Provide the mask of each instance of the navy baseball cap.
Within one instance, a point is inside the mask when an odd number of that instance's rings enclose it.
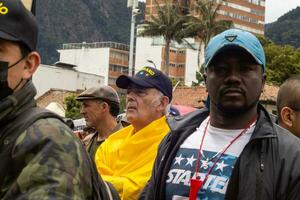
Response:
[[[1,0],[0,5],[1,5],[0,18],[0,39],[2,39],[17,42],[21,42],[27,46],[31,51],[35,50],[37,45],[38,31],[38,24],[33,14],[28,10],[24,7],[23,3],[19,0]]]
[[[170,102],[171,102],[172,98],[172,84],[170,79],[164,74],[161,71],[151,67],[144,67],[143,69],[139,71],[132,77],[126,75],[122,75],[118,77],[116,81],[116,85],[120,88],[124,89],[128,89],[128,88],[131,82],[132,83],[145,88],[156,88],[166,96],[168,97]]]
[[[249,32],[237,29],[229,29],[217,35],[211,39],[205,51],[205,68],[207,68],[213,59],[217,54],[223,50],[233,48],[240,48],[244,50],[250,54],[255,60],[258,64],[262,66],[262,67],[265,72],[266,64],[265,54],[262,46],[258,39],[251,33]]]

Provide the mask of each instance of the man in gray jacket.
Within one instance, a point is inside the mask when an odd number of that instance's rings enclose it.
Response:
[[[256,37],[250,33],[235,29],[230,29],[212,38],[205,52],[205,80],[210,99],[210,111],[203,109],[190,114],[184,118],[170,120],[169,123],[171,131],[161,143],[151,178],[140,197],[140,199],[162,200],[167,199],[177,200],[182,199],[194,200],[199,199],[252,199],[271,200],[300,199],[300,140],[286,130],[273,123],[268,113],[259,103],[259,98],[264,86],[266,77],[265,73],[266,67],[264,50]]]

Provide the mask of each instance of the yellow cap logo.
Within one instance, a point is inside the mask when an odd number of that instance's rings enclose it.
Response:
[[[146,71],[148,75],[154,76],[155,74],[155,72],[151,69],[147,67],[144,67],[142,70]]]
[[[4,6],[2,2],[0,2],[0,14],[3,15],[7,14],[8,12],[8,8]]]

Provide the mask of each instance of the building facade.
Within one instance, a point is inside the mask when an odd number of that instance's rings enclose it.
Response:
[[[117,77],[122,74],[128,74],[129,50],[129,46],[124,44],[112,42],[102,42],[88,43],[82,42],[84,43],[73,43],[63,44],[62,49],[57,50],[60,54],[60,58],[59,62],[61,62],[76,65],[75,69],[81,72],[89,73],[105,77],[104,78],[104,84],[109,85],[115,87],[115,82]]]
[[[222,3],[218,12],[217,19],[231,20],[235,28],[249,31],[255,34],[262,35],[264,34],[265,8],[265,0],[228,0]],[[170,59],[169,74],[171,78],[182,81],[186,85],[190,86],[196,78],[196,72],[198,69],[198,63],[202,64],[204,62],[203,47],[202,48],[200,58],[198,56],[199,42],[191,40],[190,43],[194,45],[194,50],[186,46],[179,45],[174,42],[170,49]],[[149,60],[156,65],[158,69],[164,70],[164,66],[165,62],[164,57],[164,41],[160,38],[150,38],[138,36],[136,44],[136,58],[135,69],[137,70],[144,65],[150,65]],[[146,12],[145,19],[149,20],[151,15],[156,15],[156,2],[160,5],[164,4],[166,0],[146,0]],[[173,0],[174,3],[179,2],[184,8],[188,8],[186,12],[197,17],[197,13],[192,8],[196,0]],[[143,26],[139,26],[137,32],[142,30]]]
[[[252,33],[257,34],[264,35],[265,9],[265,0],[227,0],[222,2],[218,14],[219,14],[218,18],[221,19],[230,20],[234,23],[234,27],[252,32]],[[155,15],[156,11],[156,1],[160,5],[164,4],[165,0],[146,0],[146,11],[145,20],[149,20],[151,15]],[[196,0],[172,0],[174,3],[179,2],[182,6],[187,8],[186,12],[197,17],[197,13],[192,9],[194,4],[195,4]],[[216,1],[219,2],[221,1]]]
[[[169,63],[169,77],[176,81],[180,81],[186,85],[191,85],[193,81],[196,81],[196,75],[198,52],[196,49],[198,48],[196,43],[192,40],[188,41],[193,45],[195,49],[183,44],[180,45],[174,42],[172,42],[170,46]],[[137,36],[136,47],[135,72],[141,69],[145,66],[151,66],[164,71],[165,67],[164,52],[164,42],[163,38],[159,37],[141,37]],[[144,27],[138,26],[137,32]]]
[[[104,77],[102,76],[84,72],[80,72],[76,70],[72,67],[68,67],[44,65],[40,65],[34,75],[32,79],[37,91],[36,99],[43,95],[49,91],[54,89],[70,91],[74,92],[80,90],[82,91],[90,87],[97,85],[104,85]]]

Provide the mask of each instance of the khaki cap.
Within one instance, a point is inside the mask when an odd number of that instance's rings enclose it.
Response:
[[[92,87],[86,90],[79,95],[76,99],[76,100],[81,101],[85,100],[98,99],[106,100],[111,102],[119,104],[120,102],[119,97],[116,91],[116,90],[109,86],[103,85],[99,87]]]

